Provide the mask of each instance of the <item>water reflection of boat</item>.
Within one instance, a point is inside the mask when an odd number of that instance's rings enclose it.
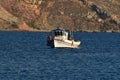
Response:
[[[47,46],[49,46],[53,48],[66,48],[64,47],[71,48],[78,48],[78,46],[79,46],[81,42],[80,41],[76,41],[74,40],[72,35],[69,34],[69,32],[63,29],[58,28],[56,29],[51,31],[49,36],[47,36]],[[68,36],[69,35],[71,36]]]

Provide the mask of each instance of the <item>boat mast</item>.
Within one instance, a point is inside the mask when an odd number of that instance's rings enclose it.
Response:
[[[70,31],[70,36],[73,40],[74,39],[73,32],[74,31]]]

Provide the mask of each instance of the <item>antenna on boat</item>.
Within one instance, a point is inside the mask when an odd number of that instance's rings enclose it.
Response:
[[[74,31],[70,31],[70,38],[73,39],[74,39],[73,32]]]
[[[73,31],[71,31],[71,34],[74,39]]]

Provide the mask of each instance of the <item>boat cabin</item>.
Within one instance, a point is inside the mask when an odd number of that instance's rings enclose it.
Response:
[[[61,29],[57,29],[52,31],[52,34],[56,40],[57,39],[63,40],[68,39],[68,32],[64,30]]]

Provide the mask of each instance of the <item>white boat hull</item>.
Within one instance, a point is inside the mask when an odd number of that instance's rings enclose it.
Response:
[[[65,48],[63,47],[70,48],[78,48],[80,44],[80,41],[68,40],[54,40],[54,47],[57,48]]]

